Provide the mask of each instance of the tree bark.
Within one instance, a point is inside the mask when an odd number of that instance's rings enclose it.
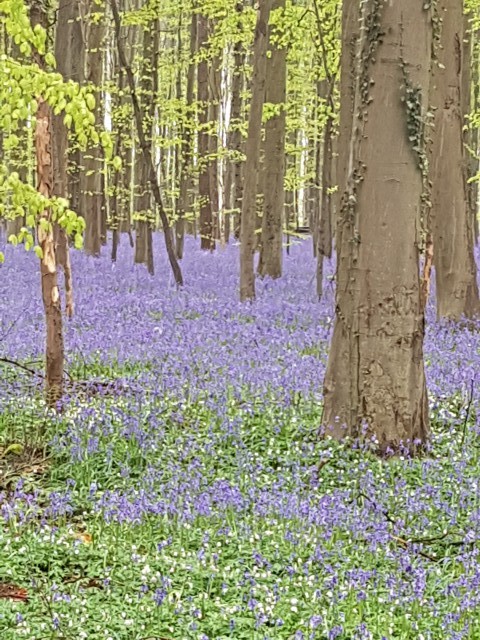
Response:
[[[232,225],[232,219],[238,218],[241,209],[242,189],[242,167],[243,163],[241,159],[242,143],[241,125],[242,121],[242,92],[244,81],[245,51],[241,37],[242,27],[242,19],[244,4],[243,0],[238,0],[235,6],[237,17],[237,28],[240,34],[234,44],[233,53],[233,66],[231,90],[231,102],[230,119],[227,137],[227,147],[229,155],[226,165],[225,184],[225,235],[224,240],[228,243]]]
[[[264,194],[262,226],[261,247],[258,270],[259,275],[263,277],[279,278],[282,274],[282,230],[285,202],[284,176],[285,172],[286,96],[287,62],[287,50],[284,45],[269,43],[270,55],[267,61],[266,102],[275,105],[275,115],[268,120],[265,125]],[[272,10],[285,11],[285,0],[273,0]]]
[[[337,204],[336,209],[340,212],[342,205],[342,199],[346,191],[348,171],[349,153],[354,113],[355,87],[355,62],[356,50],[359,32],[360,4],[357,0],[344,0],[342,6],[342,29],[340,63],[340,97],[338,147],[337,170],[337,180],[338,188],[336,200]],[[337,234],[341,233],[341,225],[337,225]],[[341,238],[337,236],[337,244],[341,244]]]
[[[55,35],[55,56],[57,63],[57,70],[62,76],[65,81],[77,79],[78,69],[78,61],[73,57],[78,51],[76,47],[78,39],[77,31],[78,27],[75,23],[79,18],[78,7],[69,0],[60,0],[57,12],[57,21]],[[52,115],[52,135],[53,169],[54,174],[53,195],[68,199],[68,161],[69,155],[68,132],[63,120],[63,114]],[[65,302],[65,309],[67,317],[72,317],[74,312],[73,286],[68,237],[64,229],[55,224],[54,234],[56,249],[57,264],[62,267],[64,274],[66,301]]]
[[[244,189],[241,214],[240,251],[240,300],[244,301],[255,298],[255,278],[254,263],[256,208],[256,188],[260,154],[263,106],[265,98],[266,70],[266,58],[268,42],[268,24],[272,0],[259,0],[259,6],[256,23],[253,53],[253,73],[251,85],[251,98],[246,146],[246,157],[244,183]]]
[[[478,55],[479,49],[478,44],[480,32],[478,30],[474,31],[473,18],[472,13],[464,14],[464,30],[462,72],[462,112],[464,116],[464,137],[466,160],[467,176],[468,180],[476,176],[479,168],[478,155],[478,127],[471,126],[468,120],[469,113],[478,111],[479,101],[479,62]],[[469,207],[473,236],[473,242],[476,243],[478,239],[478,181],[467,183]]]
[[[437,296],[437,316],[458,320],[463,316],[472,317],[480,313],[480,306],[477,282],[477,273],[473,250],[473,233],[466,179],[467,167],[463,136],[464,105],[462,99],[462,55],[464,31],[463,4],[460,0],[438,0],[437,9],[441,18],[441,38],[437,53],[439,65],[435,65],[432,101],[435,108],[435,116],[431,165],[432,192],[431,197],[432,207],[431,214]]]
[[[136,217],[135,264],[146,264],[149,274],[154,276],[154,260],[152,250],[152,227],[154,223],[151,196],[151,190],[149,182],[149,169],[145,155],[141,153],[135,163],[134,213]],[[144,115],[143,126],[147,143],[152,147],[152,142],[156,96],[154,90],[155,80],[158,70],[156,65],[158,46],[158,21],[154,20],[143,30],[143,58],[140,71],[141,80],[139,86]]]
[[[218,145],[220,122],[219,123],[221,91],[221,60],[218,55],[214,55],[210,63],[209,70],[209,81],[208,120],[211,129],[208,139],[208,148],[209,162],[208,166],[209,194],[212,212],[213,237],[216,241],[220,239],[219,198]],[[210,23],[210,31],[212,35],[214,30],[214,25]]]
[[[424,135],[421,123],[427,112],[432,33],[430,10],[416,0],[388,3],[368,0],[362,5],[359,42],[357,49],[354,117],[349,155],[348,185],[339,218],[341,241],[338,245],[337,288],[335,322],[324,385],[324,428],[336,438],[362,436],[364,426],[368,434],[376,437],[379,451],[396,450],[402,442],[413,450],[427,439],[429,430],[426,386],[423,361],[424,318],[421,303],[419,272],[418,232],[425,166]]]
[[[40,222],[37,228],[38,243],[42,251],[40,262],[41,288],[46,320],[46,364],[45,387],[47,403],[54,407],[63,394],[64,345],[61,303],[57,275],[57,262],[55,248],[54,230],[50,210],[46,209],[41,213]],[[35,123],[35,137],[34,137],[36,161],[37,188],[40,194],[49,199],[52,197],[54,184],[54,164],[52,142],[52,126],[53,112],[50,106],[39,95]],[[38,24],[46,26],[46,15],[44,6],[41,0],[30,0],[30,18],[33,28]],[[42,70],[45,66],[42,56],[35,54],[35,60]]]
[[[208,110],[209,96],[209,73],[207,60],[203,57],[198,63],[197,72],[197,96],[199,107],[198,155],[199,159],[199,188],[200,210],[200,227],[201,249],[213,251],[215,247],[212,204],[210,198],[210,168],[211,160],[209,156]],[[208,46],[208,17],[202,14],[198,14],[198,50],[203,52],[204,57]]]
[[[183,125],[181,150],[179,151],[180,155],[180,163],[181,169],[180,180],[179,197],[177,201],[177,218],[175,226],[176,246],[176,252],[178,259],[182,259],[184,251],[185,219],[185,214],[189,209],[190,203],[189,199],[191,190],[193,185],[192,172],[193,142],[193,123],[187,123],[187,125]],[[186,101],[187,117],[193,119],[192,107],[194,102],[195,86],[195,76],[196,68],[195,57],[197,49],[197,14],[192,11],[190,30],[190,55],[187,74]]]
[[[87,149],[83,154],[83,169],[80,177],[81,193],[81,200],[80,211],[85,219],[85,251],[88,255],[99,256],[101,251],[102,237],[102,217],[106,214],[105,210],[102,180],[103,162],[103,153],[100,145],[96,145]],[[95,92],[96,100],[95,111],[95,125],[99,131],[103,128],[102,86],[103,80],[103,49],[106,30],[104,22],[104,11],[103,4],[98,4],[93,0],[89,1],[89,13],[86,26],[87,37],[86,80],[91,86]]]

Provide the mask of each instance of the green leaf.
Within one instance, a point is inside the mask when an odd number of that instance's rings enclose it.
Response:
[[[75,234],[74,245],[76,249],[81,249],[83,246],[83,237],[80,233],[76,233],[78,234]]]

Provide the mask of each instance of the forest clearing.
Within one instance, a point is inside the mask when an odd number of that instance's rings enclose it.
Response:
[[[473,0],[0,0],[0,640],[480,640],[480,345],[479,250],[480,2]]]

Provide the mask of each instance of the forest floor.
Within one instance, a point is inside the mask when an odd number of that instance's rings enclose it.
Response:
[[[35,256],[8,248],[0,274],[0,357],[23,364],[30,372],[6,361],[0,365],[0,640],[80,639],[103,640],[314,640],[428,640],[480,639],[480,331],[436,323],[431,307],[425,347],[432,423],[432,449],[420,460],[398,457],[382,462],[368,451],[320,439],[321,388],[333,318],[333,286],[327,275],[325,301],[315,302],[311,244],[297,244],[285,260],[285,276],[280,282],[258,282],[258,300],[250,306],[237,303],[238,252],[235,246],[204,256],[189,241],[183,266],[187,285],[180,293],[173,288],[165,261],[157,265],[157,275],[151,279],[142,268],[133,268],[129,247],[122,247],[119,264],[112,266],[107,256],[96,261],[74,252],[76,317],[66,324],[68,397],[61,415],[46,410],[41,399],[41,364],[44,326]]]

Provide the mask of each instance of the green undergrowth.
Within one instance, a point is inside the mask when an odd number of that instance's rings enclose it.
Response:
[[[449,638],[468,626],[465,638],[480,639],[480,623],[465,602],[475,570],[475,538],[470,514],[476,509],[480,461],[472,431],[477,416],[464,414],[464,407],[457,397],[431,417],[435,440],[431,451],[419,459],[378,459],[373,453],[319,437],[321,407],[305,397],[288,406],[231,395],[220,409],[206,398],[187,402],[145,394],[140,399],[127,394],[84,396],[58,416],[44,407],[39,394],[11,402],[0,417],[0,639],[185,640],[376,639],[400,640]],[[97,363],[69,371],[81,380],[135,376],[140,366]],[[2,588],[10,588],[19,597],[2,597]],[[142,511],[142,500],[157,508]]]

